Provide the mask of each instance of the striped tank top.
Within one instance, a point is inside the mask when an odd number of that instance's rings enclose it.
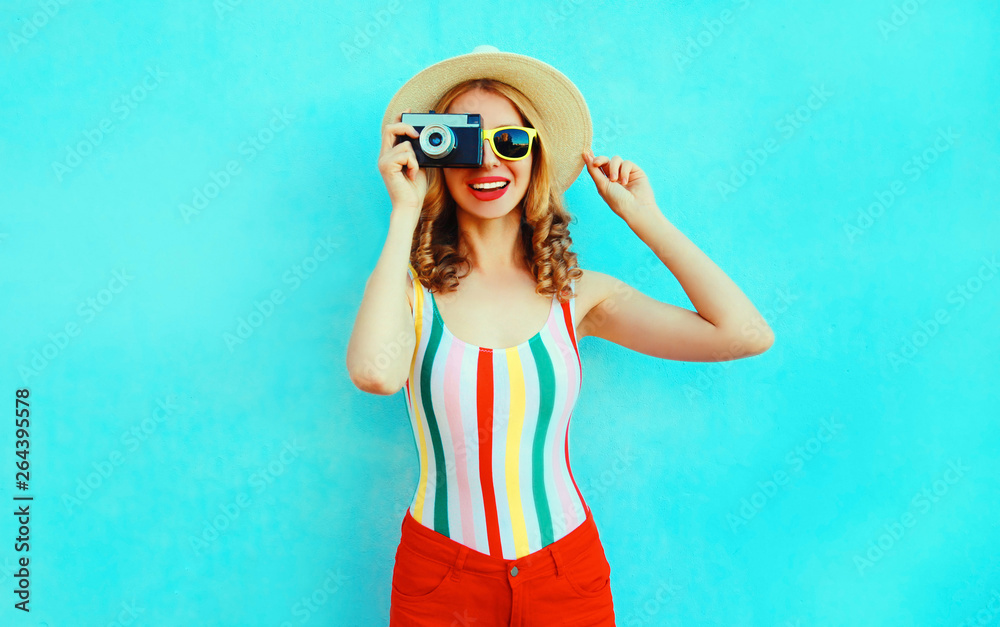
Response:
[[[582,384],[582,366],[576,340],[575,298],[562,304],[554,296],[544,328],[522,344],[507,349],[472,346],[453,336],[444,323],[431,293],[417,278],[412,264],[408,271],[414,285],[414,318],[416,345],[404,393],[420,463],[419,480],[408,511],[417,522],[479,552],[503,559],[516,559],[550,545],[583,523],[589,509],[571,473],[569,457],[569,421]]]

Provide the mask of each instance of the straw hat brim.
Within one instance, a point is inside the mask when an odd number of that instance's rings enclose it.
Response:
[[[473,78],[491,78],[507,84],[517,89],[528,97],[537,109],[550,135],[543,140],[554,166],[553,185],[557,193],[562,193],[571,186],[585,166],[582,154],[591,144],[593,136],[592,120],[584,96],[570,79],[550,65],[531,57],[519,54],[499,51],[493,46],[479,46],[471,53],[455,56],[425,68],[404,84],[391,99],[383,117],[382,128],[395,121],[401,112],[409,108],[413,112],[428,112],[445,92],[455,85]]]

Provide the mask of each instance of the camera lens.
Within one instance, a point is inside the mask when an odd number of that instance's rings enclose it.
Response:
[[[438,159],[443,158],[453,151],[456,146],[457,142],[453,132],[449,127],[442,124],[433,124],[425,127],[421,131],[419,140],[421,149],[427,157]]]

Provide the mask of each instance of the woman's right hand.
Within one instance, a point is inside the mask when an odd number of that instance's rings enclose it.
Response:
[[[427,174],[418,166],[416,156],[411,143],[405,140],[395,145],[397,136],[420,137],[412,125],[401,123],[401,114],[395,118],[395,122],[386,125],[383,130],[381,151],[378,162],[378,167],[388,191],[393,211],[412,211],[419,216],[427,190]],[[407,167],[406,173],[403,172],[403,166]]]

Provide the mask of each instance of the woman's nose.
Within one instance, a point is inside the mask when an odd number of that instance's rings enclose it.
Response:
[[[490,144],[489,140],[484,138],[482,147],[483,151],[482,163],[483,167],[489,167],[496,163],[500,162],[499,161]]]

